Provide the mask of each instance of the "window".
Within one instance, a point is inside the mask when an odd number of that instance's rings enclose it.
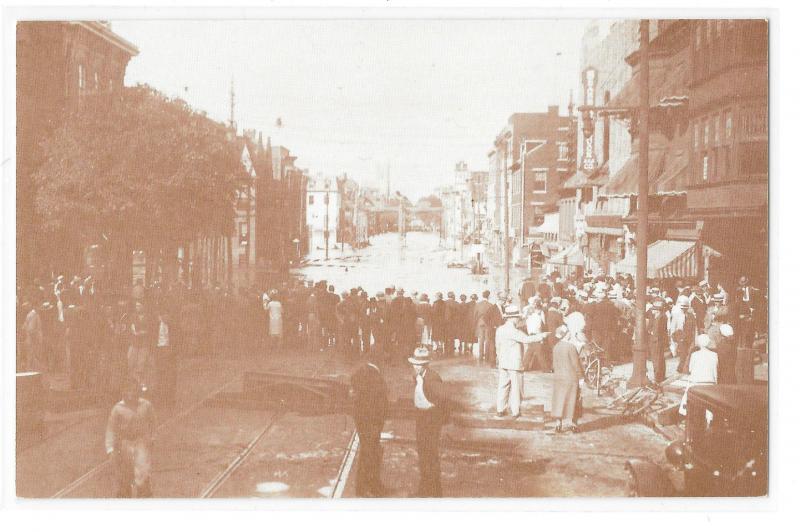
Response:
[[[708,146],[709,144],[710,123],[707,119],[704,123],[704,131],[703,142],[704,146]]]
[[[719,38],[721,37],[723,26],[723,22],[725,22],[721,19],[716,20],[716,37]]]
[[[100,87],[99,75],[96,71],[94,74],[94,90],[97,91],[98,91]]]
[[[753,176],[765,176],[768,172],[768,144],[765,142],[746,142],[738,145],[738,156],[740,173],[742,178],[747,178]]]
[[[714,141],[717,146],[720,142],[720,117],[721,116],[717,115],[714,118]]]
[[[714,25],[713,21],[709,20],[705,22],[705,25],[707,33],[707,40],[706,42],[710,44],[712,40],[713,36],[713,25]]]
[[[309,195],[308,198],[308,205],[313,205],[314,203],[314,197],[313,195]]]
[[[726,111],[725,116],[725,136],[726,140],[730,140],[732,137],[733,120],[733,116],[731,111]]]
[[[761,107],[754,107],[742,109],[741,114],[741,135],[745,138],[754,138],[765,137],[767,134],[767,124],[768,122],[766,105]]]
[[[86,82],[85,69],[83,65],[82,64],[78,64],[78,86],[80,90],[84,90],[86,87]]]
[[[702,177],[703,181],[707,181],[708,180],[709,160],[708,156],[704,154],[702,162]]]
[[[569,152],[567,143],[561,141],[558,145],[558,159],[559,161],[563,161],[568,160]]]
[[[695,47],[698,49],[702,48],[702,43],[703,29],[702,22],[698,20],[695,33]]]
[[[248,238],[249,232],[249,227],[247,222],[240,222],[239,229],[240,245],[247,245]]]
[[[547,169],[537,169],[532,172],[532,191],[541,193],[546,192],[547,178]]]
[[[700,127],[699,123],[696,122],[694,125],[694,139],[693,144],[695,149],[699,148],[699,142],[700,132],[699,134]]]

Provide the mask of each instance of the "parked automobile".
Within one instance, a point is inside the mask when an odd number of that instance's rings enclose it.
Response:
[[[748,385],[703,385],[690,388],[688,394],[685,438],[669,444],[665,451],[668,462],[676,468],[676,474],[670,475],[668,470],[651,462],[630,459],[625,465],[629,475],[629,495],[634,496],[659,497],[674,496],[702,496],[725,497],[765,496],[768,488],[768,387],[762,384]]]

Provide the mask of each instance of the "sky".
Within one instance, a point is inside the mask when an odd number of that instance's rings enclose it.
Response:
[[[455,163],[464,159],[472,170],[486,170],[492,142],[513,112],[545,112],[548,105],[558,103],[565,114],[571,88],[578,103],[579,55],[581,35],[588,21],[571,19],[483,20],[326,20],[156,21],[138,20],[112,21],[114,31],[135,44],[141,52],[127,65],[126,84],[146,83],[170,96],[178,96],[218,121],[229,119],[231,82],[235,92],[235,119],[240,129],[258,129],[275,144],[286,145],[297,158],[296,164],[316,175],[336,176],[345,173],[363,185],[385,187],[387,168],[391,178],[391,187],[415,200],[454,180]]]

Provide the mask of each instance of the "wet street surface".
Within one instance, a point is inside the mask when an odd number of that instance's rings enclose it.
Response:
[[[257,371],[343,379],[361,362],[329,351],[313,354],[292,350],[269,357],[256,352],[184,361],[178,407],[171,411],[160,412],[154,455],[153,480],[154,496],[166,498],[291,498],[354,497],[358,456],[351,453],[354,428],[352,418],[344,413],[300,413],[278,408],[250,409],[210,406],[205,400],[221,391],[240,390],[244,371]],[[625,460],[636,457],[662,462],[665,439],[639,423],[613,426],[578,434],[552,436],[543,429],[531,430],[472,428],[451,424],[443,429],[441,447],[442,483],[445,497],[512,497],[625,496]],[[97,409],[79,413],[51,415],[47,425],[58,427],[71,421],[75,423],[18,453],[17,491],[20,497],[109,498],[113,491],[112,471],[105,459],[103,440],[107,409]],[[383,481],[390,489],[390,498],[411,497],[417,488],[417,461],[413,419],[389,419],[386,425],[382,445],[384,454]],[[496,386],[495,371],[464,358],[435,361],[433,366],[449,384],[460,405],[473,417],[489,417]],[[534,373],[526,375],[524,411],[540,407],[549,410],[549,375]],[[392,401],[410,398],[414,388],[409,367],[397,365],[384,369]]]
[[[358,444],[352,418],[344,411],[297,411],[279,404],[243,405],[216,399],[241,394],[246,373],[257,372],[349,382],[349,376],[362,361],[330,349],[312,354],[298,346],[271,353],[259,348],[241,349],[223,347],[217,354],[180,360],[177,405],[167,410],[155,405],[158,426],[153,461],[153,492],[157,498],[324,498],[355,497]],[[497,385],[496,371],[466,356],[435,360],[432,366],[446,381],[460,415],[442,431],[441,452],[442,484],[445,497],[510,497],[625,496],[626,488],[625,460],[636,457],[663,463],[664,438],[643,425],[604,423],[594,407],[602,402],[587,391],[584,395],[585,420],[591,421],[591,431],[567,435],[548,435],[551,374],[526,373],[522,411],[526,423],[489,429]],[[409,233],[405,249],[396,234],[377,235],[367,249],[342,254],[337,250],[328,261],[314,256],[298,273],[312,280],[327,279],[339,289],[361,286],[371,294],[391,285],[411,291],[472,293],[501,286],[502,268],[491,268],[489,275],[472,275],[468,269],[447,267],[448,262],[460,260],[459,251],[441,249],[435,233]],[[102,498],[113,495],[113,474],[103,446],[105,424],[112,404],[70,412],[47,414],[44,438],[20,446],[17,456],[17,494],[22,497]],[[418,475],[414,420],[409,418],[390,418],[383,431],[383,480],[394,498],[411,497],[417,490]],[[413,393],[412,369],[404,363],[384,368],[391,401],[410,401]]]
[[[432,298],[435,293],[453,291],[457,294],[478,294],[487,289],[494,291],[504,283],[504,271],[501,265],[487,264],[488,272],[482,275],[475,275],[467,268],[447,267],[451,263],[468,263],[471,257],[468,244],[462,249],[444,249],[437,234],[426,232],[411,232],[406,235],[405,246],[397,233],[386,233],[371,237],[371,245],[363,249],[354,250],[347,246],[343,252],[339,248],[330,251],[328,260],[318,251],[309,257],[305,266],[296,270],[297,274],[315,281],[326,279],[339,290],[360,286],[371,295],[391,285],[404,288],[408,294],[412,292],[426,293]],[[511,277],[511,286],[517,286],[524,275],[520,269],[512,268]]]

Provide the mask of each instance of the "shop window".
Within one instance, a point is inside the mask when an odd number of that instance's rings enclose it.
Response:
[[[309,195],[308,198],[308,205],[314,205],[314,197],[313,195]]]

